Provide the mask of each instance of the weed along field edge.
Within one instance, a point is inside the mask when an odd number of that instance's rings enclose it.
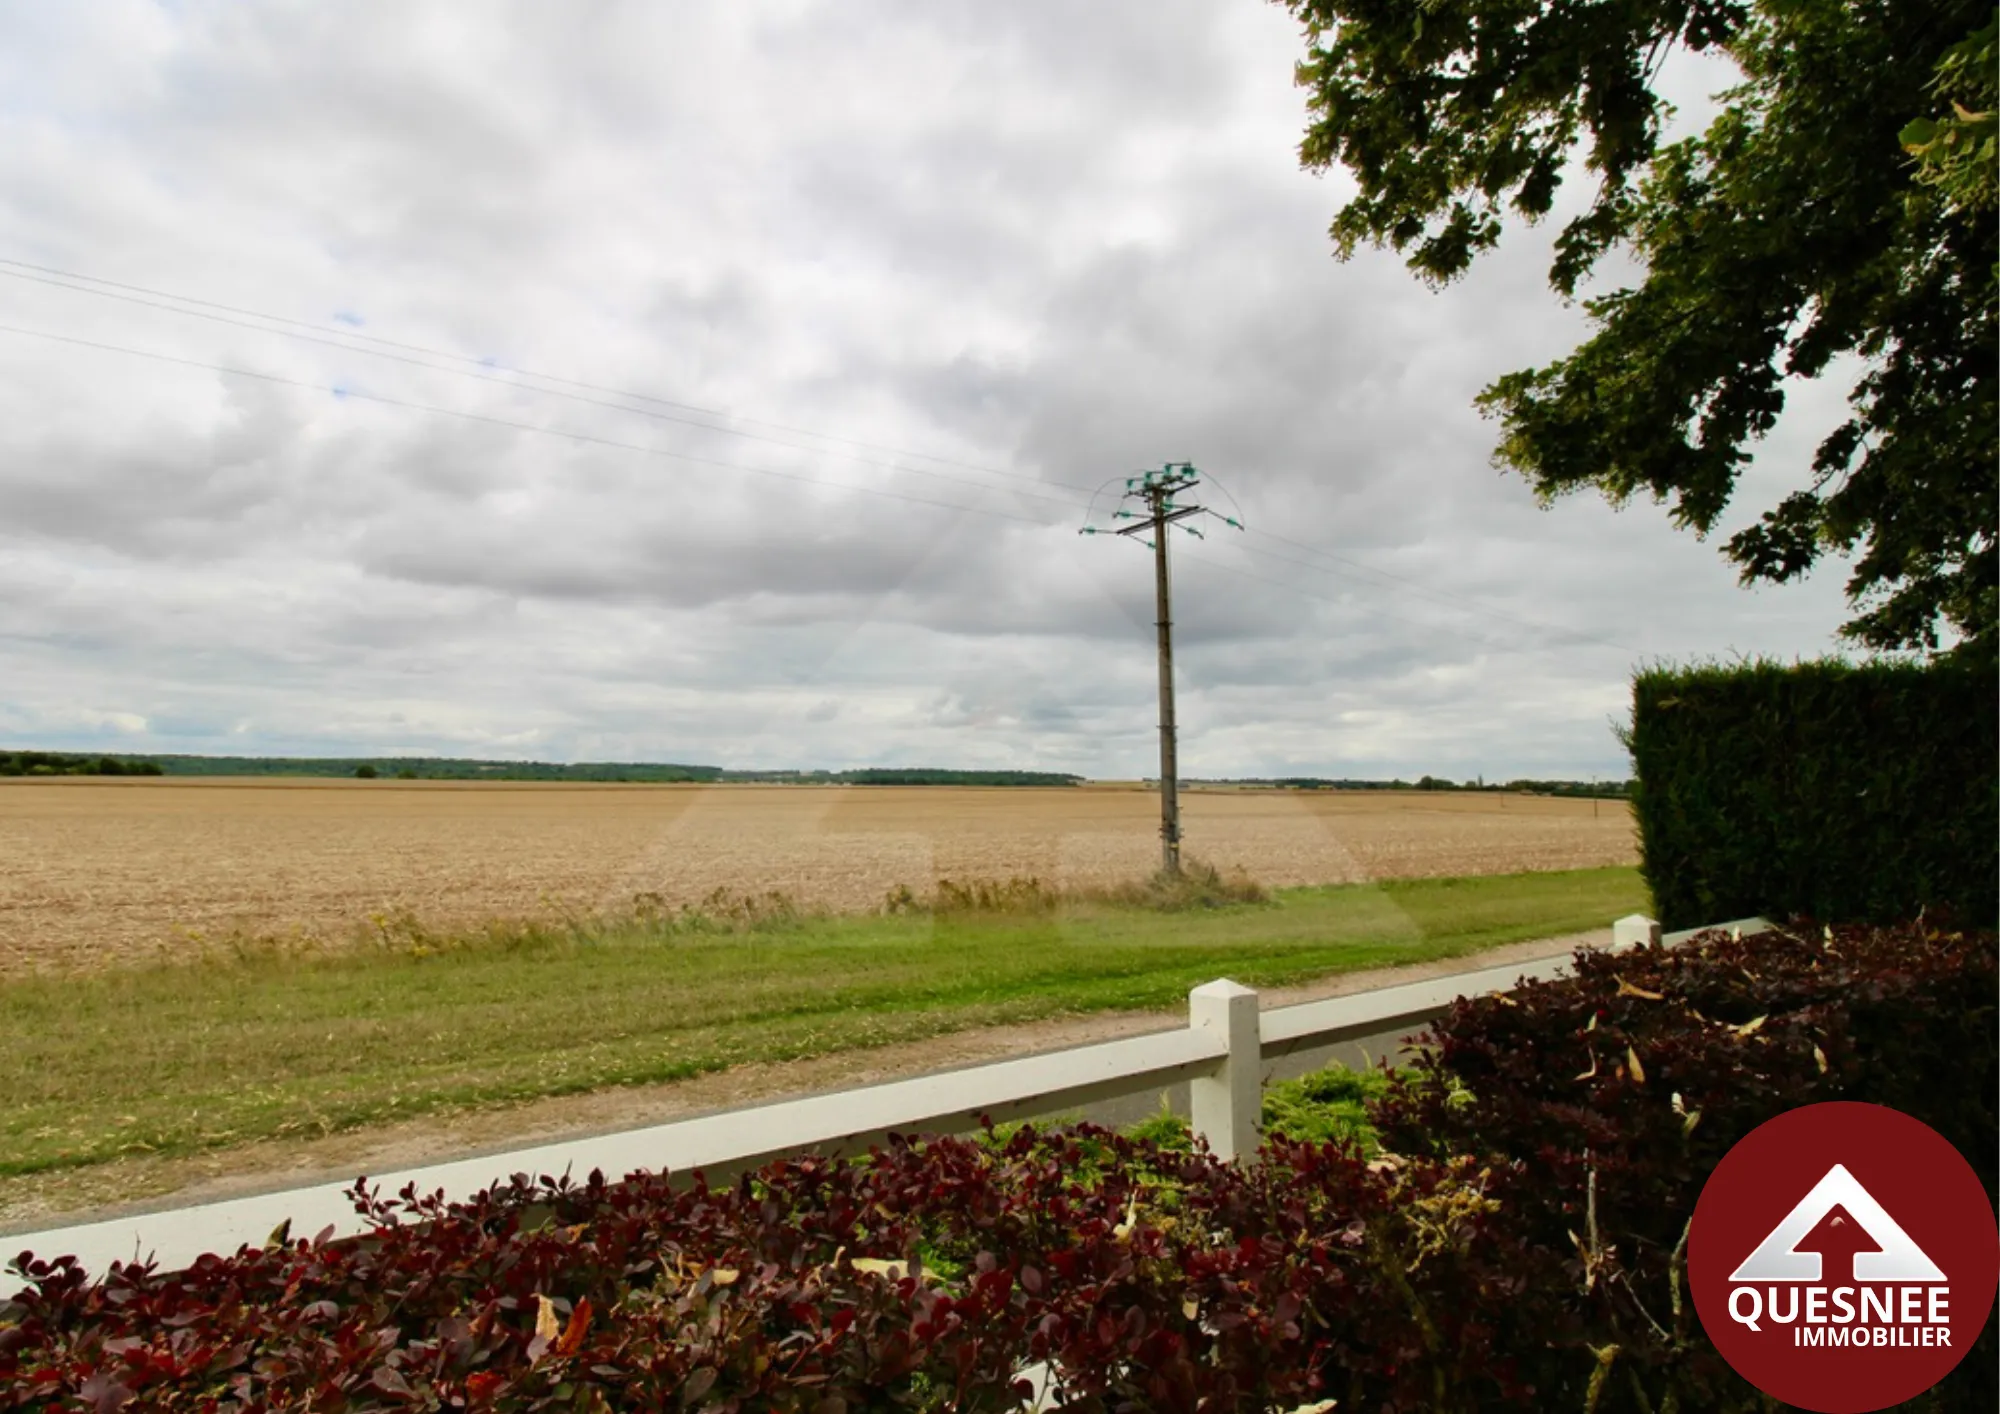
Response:
[[[1190,986],[1224,974],[1260,988],[1465,955],[1501,945],[1593,930],[1648,903],[1635,869],[1609,868],[1280,889],[1263,902],[1164,911],[1108,896],[1080,901],[1044,890],[994,888],[981,897],[916,900],[902,911],[846,915],[748,906],[725,918],[683,909],[630,917],[617,926],[497,926],[303,955],[278,949],[199,961],[0,980],[0,1063],[12,1079],[0,1112],[0,1220],[118,1201],[174,1186],[172,1161],[207,1156],[219,1172],[234,1151],[369,1129],[421,1117],[505,1109],[552,1097],[708,1077],[714,1108],[729,1104],[729,1069],[916,1043],[967,1030],[1096,1013],[1179,1009]]]

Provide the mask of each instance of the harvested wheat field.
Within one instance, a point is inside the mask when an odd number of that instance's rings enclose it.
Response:
[[[404,915],[434,927],[627,911],[644,894],[670,906],[696,903],[715,892],[787,892],[802,904],[845,910],[873,908],[898,884],[923,892],[937,879],[1031,876],[1066,885],[1113,884],[1145,875],[1157,864],[1158,798],[1137,788],[812,787],[85,777],[0,780],[0,974],[70,970],[189,952],[237,936],[344,940],[375,917]],[[1196,790],[1182,796],[1186,850],[1274,886],[1631,864],[1637,858],[1631,817],[1624,804],[1483,794]]]

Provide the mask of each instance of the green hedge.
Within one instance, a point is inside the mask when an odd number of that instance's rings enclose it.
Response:
[[[1826,661],[1787,666],[1771,663],[1650,670],[1636,676],[1631,735],[1643,868],[1662,922],[1671,929],[1754,915],[1882,922],[1949,905],[1968,926],[1990,927],[1996,918],[1996,840],[2000,838],[2000,797],[1995,790],[2000,721],[1993,675],[1961,666]]]

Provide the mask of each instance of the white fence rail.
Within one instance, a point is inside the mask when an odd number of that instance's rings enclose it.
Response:
[[[977,1128],[984,1117],[997,1122],[1059,1112],[1189,1082],[1192,1126],[1222,1158],[1255,1158],[1265,1061],[1427,1025],[1459,997],[1505,990],[1521,978],[1550,978],[1568,970],[1567,953],[1521,964],[1493,967],[1260,1013],[1256,992],[1225,979],[1193,989],[1186,1028],[922,1077],[371,1177],[378,1190],[393,1193],[414,1182],[419,1191],[463,1198],[519,1173],[623,1176],[640,1170],[703,1171],[716,1180],[807,1149],[853,1153],[894,1133],[952,1132]],[[259,1244],[287,1219],[294,1234],[352,1235],[365,1227],[339,1182],[0,1238],[0,1254],[75,1255],[89,1271],[102,1273],[111,1262],[153,1258],[165,1269],[184,1268],[203,1254]],[[1663,936],[1657,923],[1635,914],[1614,924],[1614,951],[1662,941],[1671,946],[1703,929]],[[1755,932],[1770,926],[1759,918],[1714,926]]]

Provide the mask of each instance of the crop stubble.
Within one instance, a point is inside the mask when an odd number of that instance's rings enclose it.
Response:
[[[65,971],[187,951],[234,935],[344,939],[372,916],[405,914],[433,927],[626,911],[642,893],[671,906],[697,903],[715,891],[788,893],[802,903],[846,910],[874,907],[898,884],[922,891],[937,879],[1032,876],[1066,885],[1110,885],[1146,874],[1157,864],[1157,798],[1144,790],[594,785],[550,783],[52,778],[0,781],[0,972]],[[1623,804],[1487,794],[1196,790],[1182,796],[1186,849],[1275,886],[1589,867],[1636,862],[1632,820]]]

